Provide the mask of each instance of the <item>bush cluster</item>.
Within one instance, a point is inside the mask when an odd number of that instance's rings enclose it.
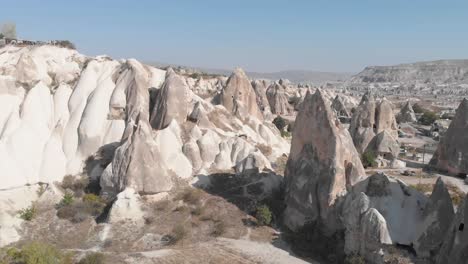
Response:
[[[0,253],[0,263],[4,263],[25,264],[51,264],[55,263],[59,264],[72,264],[73,262],[71,254],[65,253],[53,246],[43,242],[30,242],[22,247],[21,249],[14,248],[10,248],[6,249],[4,253]]]
[[[272,220],[272,213],[269,207],[265,205],[261,205],[257,207],[256,212],[256,218],[258,222],[258,224],[262,226],[265,225],[270,225],[270,224]]]
[[[376,167],[377,165],[376,159],[376,155],[374,152],[370,151],[365,151],[361,156],[361,160],[364,167],[365,168],[372,167]]]

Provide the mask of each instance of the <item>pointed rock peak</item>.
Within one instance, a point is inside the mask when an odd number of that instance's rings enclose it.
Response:
[[[238,67],[236,68],[235,68],[231,76],[234,75],[236,75],[240,77],[244,77],[247,78],[247,76],[243,69],[239,67]]]
[[[371,101],[374,101],[375,99],[371,91],[367,91],[362,97],[361,102],[361,104]]]
[[[166,71],[166,77],[167,77],[173,74],[176,74],[172,67],[169,67]]]
[[[445,200],[448,202],[452,203],[448,189],[447,189],[445,184],[441,178],[439,176],[434,186],[433,192],[432,192],[431,196],[431,200],[434,202]]]
[[[468,100],[465,98],[464,98],[457,109],[457,113],[460,112],[464,114],[468,114]]]

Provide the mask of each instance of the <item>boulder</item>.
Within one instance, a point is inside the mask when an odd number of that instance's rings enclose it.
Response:
[[[295,122],[295,128],[293,132],[291,149],[285,172],[286,190],[286,200],[285,223],[291,230],[297,230],[304,225],[305,221],[322,223],[332,232],[338,228],[337,218],[334,206],[338,198],[346,194],[348,189],[366,175],[358,154],[353,144],[349,133],[338,120],[328,101],[323,96],[321,90],[317,90],[314,95],[307,94]]]
[[[229,78],[226,85],[222,91],[220,95],[220,103],[230,112],[239,117],[243,118],[247,116],[253,116],[261,120],[264,119],[257,103],[257,98],[254,90],[247,76],[243,70],[238,67]]]
[[[468,127],[468,100],[464,98],[456,112],[456,114],[449,127],[445,135],[440,141],[436,151],[429,164],[437,168],[456,174],[468,174],[468,135],[467,131]]]
[[[407,101],[406,103],[401,109],[399,113],[396,118],[398,123],[410,123],[417,122],[417,119],[414,111],[410,102],[411,101]]]

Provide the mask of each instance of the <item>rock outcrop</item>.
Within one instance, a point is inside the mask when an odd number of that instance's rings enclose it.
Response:
[[[162,129],[168,126],[172,120],[176,120],[180,124],[185,123],[188,113],[188,105],[189,101],[188,96],[188,88],[183,79],[175,73],[172,69],[168,69],[167,71],[165,80],[156,97],[154,107],[151,114],[150,123],[154,129]]]
[[[463,202],[459,207],[455,217],[452,222],[446,233],[445,239],[442,241],[442,245],[438,256],[436,262],[438,264],[450,263],[453,264],[465,264],[467,260],[468,244],[468,230],[465,226],[468,222],[468,196],[466,196]]]
[[[410,102],[411,101],[407,101],[403,107],[401,109],[398,115],[397,116],[397,122],[400,123],[409,123],[416,122],[417,120],[415,113]]]
[[[376,103],[374,98],[372,94],[366,92],[363,96],[361,101],[359,105],[356,109],[352,117],[350,126],[349,130],[355,146],[359,153],[363,153],[366,149],[368,145],[375,136],[375,131],[376,107]]]
[[[332,107],[338,116],[341,117],[349,118],[353,115],[351,115],[351,111],[347,109],[347,108],[343,102],[341,97],[338,94],[333,101],[332,103]]]
[[[285,223],[291,230],[299,230],[306,222],[315,222],[323,224],[332,232],[338,228],[338,218],[334,206],[339,198],[346,194],[347,190],[365,175],[364,169],[348,132],[337,119],[328,101],[323,96],[321,91],[317,90],[314,95],[308,94],[305,98],[295,123],[295,128],[293,132],[291,149],[285,173],[286,187],[286,200]]]
[[[141,64],[133,60],[129,60],[128,63],[131,74],[127,75],[131,78],[129,86],[126,91],[126,99],[127,103],[126,114],[126,127],[121,141],[121,145],[117,148],[114,158],[111,164],[112,168],[111,179],[101,179],[101,185],[112,182],[112,186],[102,186],[103,190],[108,191],[110,195],[114,195],[128,187],[141,194],[152,194],[170,190],[173,186],[170,173],[164,163],[160,162],[162,158],[158,148],[152,136],[152,130],[149,120],[149,110],[148,73]]]
[[[378,134],[384,131],[386,131],[396,139],[398,138],[398,128],[395,116],[393,112],[393,106],[391,102],[384,98],[383,98],[378,105],[376,109],[376,114],[375,118],[376,118],[375,122],[376,128],[374,132]]]
[[[419,235],[417,239],[414,243],[414,248],[418,256],[423,257],[429,257],[437,255],[444,239],[447,234],[455,215],[451,198],[447,189],[441,178],[438,178],[432,193],[424,211],[425,217],[424,221],[419,225],[418,230]]]
[[[463,99],[456,112],[456,114],[443,138],[442,138],[434,155],[430,162],[431,165],[439,169],[447,171],[454,174],[468,174],[468,136],[467,132],[468,126],[468,99]]]
[[[220,95],[220,101],[223,106],[230,112],[235,115],[243,118],[247,116],[252,116],[262,120],[263,118],[262,114],[257,103],[257,100],[255,92],[247,76],[243,70],[238,67],[229,78],[226,85],[222,91]]]
[[[289,97],[286,90],[286,87],[282,85],[278,82],[274,82],[274,83],[270,85],[266,91],[266,93],[271,110],[272,113],[276,115],[290,115],[294,112],[294,108],[289,102]]]
[[[271,111],[270,104],[267,98],[267,90],[268,82],[265,80],[256,80],[252,81],[252,86],[254,89],[256,94],[257,102],[258,105],[263,114],[263,116],[267,119],[272,117],[273,116]]]
[[[387,160],[391,161],[397,158],[400,151],[400,146],[396,139],[386,130],[384,130],[375,136],[371,141],[367,147],[366,151],[370,151],[383,158]]]

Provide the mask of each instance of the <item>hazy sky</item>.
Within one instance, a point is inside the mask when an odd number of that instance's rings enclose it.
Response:
[[[468,58],[468,1],[428,0],[325,0],[321,1],[305,0],[184,0],[144,1],[64,0],[58,1],[34,0],[0,0],[0,21],[15,21],[19,38],[42,40],[55,39],[68,39],[73,41],[81,52],[88,55],[106,54],[116,58],[135,58],[147,61],[155,61],[186,65],[230,69],[238,65],[250,71],[270,71],[300,69],[310,70],[358,72],[368,65],[384,65],[425,60]]]

